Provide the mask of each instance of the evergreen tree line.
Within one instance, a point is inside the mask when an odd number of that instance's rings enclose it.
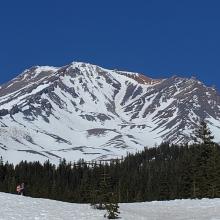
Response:
[[[92,202],[98,195],[98,191],[102,186],[102,177],[104,170],[109,176],[109,189],[116,194],[119,202],[148,201],[187,198],[220,197],[220,146],[216,144],[212,144],[212,146],[207,146],[203,144],[197,144],[189,146],[185,145],[170,145],[166,142],[157,147],[147,149],[134,155],[129,155],[121,161],[115,161],[105,164],[101,163],[87,164],[82,160],[76,163],[67,163],[64,159],[57,167],[48,161],[43,164],[36,162],[29,162],[23,161],[15,166],[8,163],[0,162],[0,191],[14,193],[18,183],[24,182],[26,186],[25,194],[34,197],[41,197],[73,202]]]
[[[189,145],[177,145],[166,143],[162,143],[159,147],[146,148],[141,152],[134,154],[129,154],[121,160],[115,160],[108,162],[101,162],[87,163],[81,160],[76,163],[68,163],[63,159],[57,167],[48,161],[43,164],[36,162],[29,162],[23,161],[15,166],[0,159],[0,191],[4,192],[15,193],[16,185],[19,183],[24,182],[26,186],[25,195],[35,197],[39,197],[71,202],[75,202],[96,204],[106,199],[103,197],[108,194],[102,192],[103,187],[114,196],[114,200],[118,202],[128,202],[177,199],[194,198],[211,198],[220,197],[220,145],[213,143],[211,133],[203,126],[196,137],[202,140],[200,143]],[[105,180],[105,186],[103,183],[103,177]]]

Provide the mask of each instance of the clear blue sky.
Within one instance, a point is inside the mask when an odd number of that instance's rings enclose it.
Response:
[[[220,0],[214,0],[141,0],[34,0],[9,0],[0,2],[0,83],[5,82],[17,75],[24,69],[34,65],[47,65],[62,66],[75,60],[88,62],[105,67],[141,72],[154,78],[167,77],[172,75],[189,76],[194,75],[208,85],[216,85],[220,91]]]

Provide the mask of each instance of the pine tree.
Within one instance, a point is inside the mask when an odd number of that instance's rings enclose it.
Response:
[[[119,206],[118,204],[116,195],[113,192],[111,195],[110,202],[105,205],[107,212],[108,213],[104,216],[107,217],[109,219],[117,219],[119,214],[120,214],[119,210]]]
[[[109,174],[106,173],[106,165],[104,165],[104,169],[103,173],[100,174],[100,180],[99,189],[95,192],[97,192],[97,197],[96,195],[97,203],[96,208],[101,209],[106,209],[106,205],[109,201],[109,200],[111,193],[110,177]]]
[[[3,159],[1,155],[0,158],[0,166],[3,166]]]
[[[198,150],[197,155],[195,155],[196,159],[196,176],[195,181],[196,179],[196,185],[198,188],[199,193],[198,193],[197,197],[201,198],[204,197],[212,197],[215,193],[215,187],[213,183],[213,181],[210,174],[212,173],[214,167],[213,163],[215,160],[214,155],[215,157],[215,152],[214,154],[215,149],[214,147],[215,145],[213,141],[214,137],[211,132],[207,125],[204,121],[202,121],[197,131],[196,132],[196,136],[201,144],[197,146]]]
[[[99,182],[97,186],[99,188],[95,189],[92,189],[91,194],[92,192],[92,200],[91,205],[96,208],[99,209],[106,209],[108,213],[104,215],[109,219],[114,219],[118,218],[119,210],[118,212],[119,207],[118,202],[118,196],[117,194],[113,192],[113,184],[117,185],[117,183],[113,182],[111,177],[110,172],[112,176],[116,167],[113,163],[109,165],[109,164],[105,162],[112,162],[112,160],[107,161],[107,160],[102,161],[106,163],[106,164],[101,164],[101,160],[100,162],[98,174],[99,176]]]
[[[201,121],[199,126],[197,130],[195,131],[196,141],[197,142],[207,145],[213,143],[214,136],[212,136],[210,129],[208,127],[207,123],[205,121]]]
[[[0,158],[0,191],[3,191],[4,185],[3,187],[4,176],[5,178],[4,166],[2,156]]]

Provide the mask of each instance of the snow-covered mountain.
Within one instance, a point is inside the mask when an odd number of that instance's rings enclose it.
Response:
[[[220,140],[220,136],[216,135],[220,132],[220,96],[215,89],[206,86],[194,78],[187,78],[173,77],[165,79],[152,79],[140,74],[115,70],[110,70],[86,63],[74,62],[69,65],[62,67],[35,66],[27,70],[14,79],[0,87],[0,154],[5,159],[16,163],[23,159],[43,161],[49,159],[56,163],[61,157],[72,161],[81,158],[88,160],[94,159],[113,158],[142,149],[146,146],[153,146],[167,140],[175,143],[188,142],[193,138],[193,131],[198,125],[199,120],[206,119],[218,143]]]
[[[0,193],[0,220],[10,220],[14,219],[25,220],[93,220],[105,220],[108,218],[104,218],[105,210],[100,210],[94,209],[88,204],[79,204],[69,203],[46,199],[33,198],[15,195],[4,193]],[[212,199],[192,200],[186,199],[188,200],[159,201],[136,203],[129,203],[119,204],[120,218],[122,220],[177,220],[219,220],[220,204],[220,199]]]

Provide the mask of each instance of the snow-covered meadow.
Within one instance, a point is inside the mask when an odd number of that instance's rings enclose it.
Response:
[[[84,204],[76,204],[68,203],[45,199],[33,198],[14,195],[4,193],[0,193],[0,220],[6,220],[10,219],[19,220],[101,220],[105,219],[103,216],[105,211],[96,210],[91,208],[90,205]],[[137,203],[120,204],[120,208],[121,214],[120,213],[121,220],[192,220],[220,220],[220,199],[203,199],[201,200],[183,200],[165,201],[161,202],[157,201],[153,202]]]

